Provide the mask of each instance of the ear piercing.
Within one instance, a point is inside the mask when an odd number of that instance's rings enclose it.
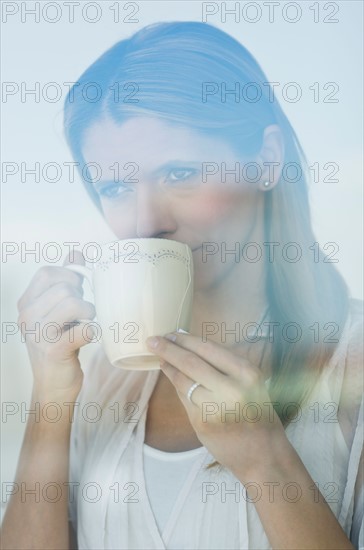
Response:
[[[269,181],[265,181],[263,184],[264,188],[268,188],[270,186],[270,182]]]

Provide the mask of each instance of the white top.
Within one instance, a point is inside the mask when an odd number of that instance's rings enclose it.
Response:
[[[159,531],[162,532],[170,515],[174,504],[196,459],[205,451],[204,446],[193,450],[182,452],[165,452],[143,444],[143,456],[144,474],[146,486],[146,490],[151,508],[157,524]]]
[[[70,463],[70,482],[79,483],[76,500],[69,507],[70,517],[78,536],[79,550],[106,549],[120,550],[147,549],[256,549],[269,550],[271,547],[253,502],[247,500],[244,487],[227,468],[206,470],[205,466],[215,460],[206,448],[196,458],[173,500],[170,514],[160,530],[153,512],[153,503],[148,498],[143,463],[143,447],[148,403],[159,375],[159,371],[129,371],[117,369],[108,363],[103,352],[100,348],[94,361],[86,366],[84,382],[77,400],[71,436]],[[361,302],[353,301],[350,314],[335,352],[320,377],[310,398],[308,406],[302,406],[302,416],[286,428],[287,437],[296,450],[313,480],[318,484],[334,514],[357,549],[364,547],[363,517],[364,513],[363,491],[357,478],[363,442],[363,387],[362,342],[363,326]],[[86,407],[89,402],[98,403],[103,414],[99,420],[91,422]],[[333,417],[331,404],[339,404],[347,422],[340,424]],[[224,486],[227,498],[221,498]]]

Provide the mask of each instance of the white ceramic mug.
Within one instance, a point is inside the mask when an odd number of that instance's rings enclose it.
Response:
[[[153,370],[161,367],[158,358],[147,348],[145,339],[153,335],[161,335],[178,330],[189,331],[191,318],[193,295],[193,265],[192,252],[187,244],[164,239],[143,238],[117,241],[101,246],[99,256],[93,263],[93,268],[72,264],[65,267],[86,277],[94,292],[96,313],[103,346],[110,361],[114,366],[127,369]]]

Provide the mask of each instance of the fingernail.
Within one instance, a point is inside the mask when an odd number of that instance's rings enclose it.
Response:
[[[175,342],[177,337],[175,334],[171,333],[167,334],[163,337],[173,342]]]
[[[157,348],[160,342],[160,338],[156,336],[152,336],[154,337],[148,337],[146,340],[147,346],[154,349]]]

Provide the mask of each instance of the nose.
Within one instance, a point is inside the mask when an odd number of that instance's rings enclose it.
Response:
[[[136,229],[136,234],[138,238],[165,238],[166,234],[170,234],[175,232],[176,226],[170,207],[167,202],[165,197],[161,196],[156,187],[149,184],[145,184],[139,183],[138,187],[137,196]]]

